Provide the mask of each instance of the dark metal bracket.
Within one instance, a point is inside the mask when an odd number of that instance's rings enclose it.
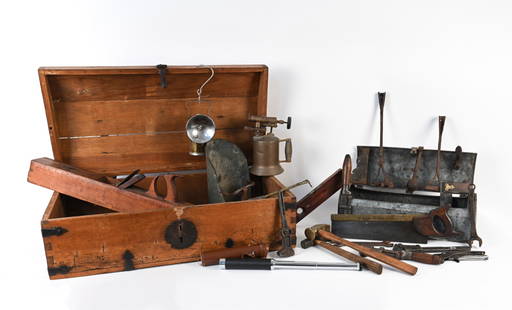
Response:
[[[123,257],[124,265],[124,271],[130,271],[135,269],[133,261],[134,257],[133,253],[131,251],[127,250],[123,253],[122,259]]]
[[[160,77],[160,85],[162,88],[166,88],[168,85],[167,78],[166,80],[167,65],[163,64],[160,64],[155,67],[158,69]]]
[[[43,228],[41,229],[43,238],[53,236],[59,236],[67,232],[68,232],[68,230],[62,227],[52,227],[48,228]]]
[[[58,267],[50,267],[48,268],[48,272],[49,276],[54,276],[58,274],[65,274],[69,273],[72,267],[66,265],[62,265]]]
[[[413,148],[411,151],[412,154],[416,154],[416,161],[413,173],[407,184],[406,192],[408,193],[412,193],[416,190],[417,184],[417,177],[419,169],[421,168],[422,162],[423,147],[419,146],[418,148]]]
[[[455,150],[456,156],[455,160],[454,167],[455,170],[459,170],[461,165],[462,150],[461,146],[457,146]]]

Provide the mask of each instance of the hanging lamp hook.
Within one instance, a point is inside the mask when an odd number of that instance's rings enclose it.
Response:
[[[211,73],[210,77],[198,88],[196,92],[198,96],[198,101],[200,104],[201,100],[201,96],[203,88],[214,76],[215,74],[215,72],[212,66],[207,67],[210,69]]]

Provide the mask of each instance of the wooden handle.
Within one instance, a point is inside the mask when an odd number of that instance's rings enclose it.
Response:
[[[438,265],[443,263],[443,259],[439,256],[426,253],[421,253],[413,252],[411,255],[410,260],[423,263],[425,264]]]
[[[339,237],[327,231],[323,230],[320,230],[317,232],[319,236],[331,241],[336,242],[349,247],[377,260],[394,267],[409,274],[414,275],[417,271],[417,267],[411,265],[403,262],[399,260],[378,252],[372,249],[362,246]]]
[[[176,202],[176,198],[177,194],[176,189],[176,183],[175,179],[179,176],[171,174],[169,175],[165,175],[157,176],[152,180],[148,190],[146,193],[151,196],[158,198],[162,198],[167,201],[172,202]],[[165,181],[166,187],[166,193],[164,197],[160,197],[157,190],[159,179],[163,179]]]
[[[336,171],[310,192],[300,200],[296,204],[297,210],[302,210],[302,213],[297,213],[296,223],[300,222],[302,219],[312,212],[341,188],[342,184],[342,169],[337,169]]]
[[[331,245],[323,241],[315,240],[315,244],[320,246],[351,261],[359,263],[364,267],[377,274],[381,274],[383,269],[382,265],[378,263],[362,257],[342,249],[336,246]]]
[[[227,248],[205,252],[201,251],[201,265],[206,266],[216,265],[219,263],[219,259],[224,258],[266,258],[268,251],[268,247],[262,244],[254,246],[247,246],[231,248]]]
[[[342,174],[343,178],[343,185],[344,189],[349,190],[351,185],[352,163],[351,158],[349,154],[346,154],[345,158],[344,158]]]

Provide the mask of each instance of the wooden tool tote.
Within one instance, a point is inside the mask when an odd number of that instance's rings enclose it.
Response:
[[[207,204],[207,187],[204,157],[189,156],[189,141],[185,132],[185,123],[190,116],[199,113],[208,114],[216,122],[216,138],[224,139],[239,145],[251,164],[252,146],[252,133],[244,130],[249,115],[266,115],[268,70],[264,65],[244,66],[214,66],[215,76],[203,89],[202,101],[198,104],[196,91],[210,75],[209,67],[200,66],[40,68],[39,73],[52,147],[55,161],[105,177],[103,181],[107,187],[112,177],[127,175],[137,168],[149,176],[136,185],[148,189],[152,173],[179,172],[180,177],[176,179],[176,201],[184,203],[155,209],[115,211],[105,205],[95,204],[56,192],[52,196],[41,222],[50,279],[65,278],[172,264],[199,260],[201,250],[221,249],[226,247],[261,244],[278,245],[280,220],[276,198]],[[275,177],[254,178],[256,193],[266,193],[285,188]],[[295,198],[291,192],[285,192],[287,222],[295,234],[296,219]],[[28,180],[37,183],[41,167],[45,167],[49,159],[33,161]],[[112,199],[110,186],[107,191],[98,192],[98,202]],[[178,244],[169,239],[169,231],[179,230]]]

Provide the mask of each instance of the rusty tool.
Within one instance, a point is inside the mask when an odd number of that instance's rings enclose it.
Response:
[[[292,232],[287,223],[285,214],[284,193],[280,192],[278,195],[278,200],[279,208],[281,219],[281,227],[280,232],[282,239],[282,248],[276,253],[280,257],[289,257],[295,255],[294,251],[292,247],[292,243],[291,238]]]
[[[442,191],[441,188],[440,170],[441,158],[441,150],[442,138],[446,117],[447,116],[439,116],[438,121],[439,128],[438,137],[438,145],[437,152],[436,165],[436,169],[434,179],[432,180],[432,184],[436,178],[439,184],[440,191]]]
[[[484,251],[469,251],[465,252],[461,252],[445,253],[435,255],[440,257],[444,261],[453,261],[457,262],[466,261],[487,260],[488,260],[488,256],[486,255]]]
[[[426,264],[437,265],[442,264],[444,261],[440,256],[431,254],[411,251],[403,250],[390,250],[386,249],[382,248],[373,248],[374,250],[382,253],[394,258],[401,260],[407,260],[414,261]]]
[[[423,247],[419,245],[406,245],[401,243],[397,243],[393,245],[392,244],[392,249],[396,251],[403,251],[401,250],[423,253],[428,253],[449,252],[453,252],[470,251],[472,247],[466,246],[452,246],[430,247]]]
[[[483,242],[481,238],[478,235],[476,229],[476,210],[477,196],[475,192],[475,190],[476,186],[474,184],[470,184],[468,188],[469,189],[468,198],[468,208],[470,216],[471,223],[470,238],[468,241],[469,246],[472,246],[472,242],[475,240],[479,242],[479,246],[481,246]]]
[[[138,182],[145,178],[145,174],[139,174],[140,170],[139,168],[128,175],[116,185],[118,188],[125,189],[130,187],[134,185]]]
[[[223,192],[221,193],[225,196],[236,196],[240,195],[240,200],[248,200],[249,198],[250,193],[250,189],[255,186],[255,182],[250,182],[250,183],[238,189],[231,193],[227,193]]]
[[[336,242],[349,247],[369,257],[376,259],[397,269],[412,275],[416,274],[417,270],[416,267],[384,254],[376,251],[372,249],[355,243],[339,237],[324,229],[317,229],[317,235],[330,241]]]
[[[427,215],[415,217],[413,220],[413,224],[416,231],[422,235],[432,237],[441,237],[454,236],[460,233],[454,230],[454,225],[451,219],[448,215],[448,207],[440,207],[431,211]]]
[[[386,93],[384,92],[379,92],[378,97],[380,112],[380,136],[379,159],[379,163],[378,161],[379,166],[378,175],[382,174],[383,178],[383,182],[378,185],[386,187],[394,187],[393,183],[389,177],[386,173],[384,167],[384,162],[385,162],[384,158],[383,135],[383,131],[384,109]]]
[[[382,265],[378,263],[362,257],[330,244],[322,240],[319,240],[319,236],[317,234],[318,230],[323,229],[329,230],[329,225],[323,224],[318,224],[306,229],[305,234],[308,237],[300,243],[303,248],[307,248],[314,245],[317,245],[331,252],[341,256],[353,262],[360,263],[362,267],[363,267],[377,274],[382,274]]]
[[[343,164],[342,173],[342,184],[339,198],[338,207],[338,214],[352,214],[352,209],[351,205],[352,195],[350,189],[351,185],[352,163],[350,155],[346,154]]]
[[[418,173],[422,164],[422,156],[424,148],[421,146],[417,147],[419,148],[413,148],[410,153],[415,153],[416,155],[416,160],[415,165],[411,179],[407,182],[406,191],[408,193],[412,193],[416,190],[417,186],[417,181]]]

